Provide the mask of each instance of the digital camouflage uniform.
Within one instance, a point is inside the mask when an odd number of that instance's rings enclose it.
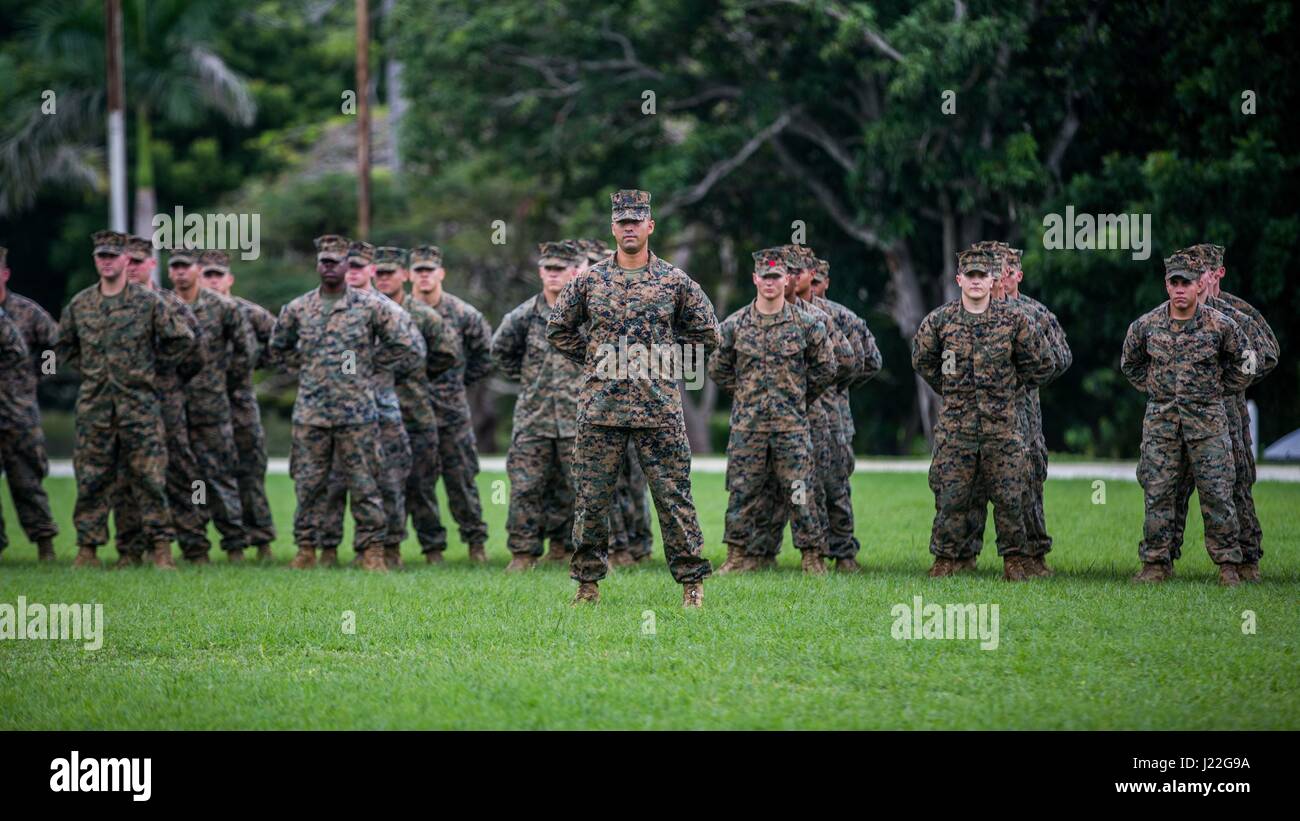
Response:
[[[696,584],[711,572],[709,562],[700,555],[702,537],[690,489],[690,448],[686,436],[677,373],[640,367],[652,351],[676,352],[678,359],[698,370],[719,341],[718,325],[711,303],[696,281],[651,252],[643,269],[622,269],[615,256],[600,262],[567,284],[553,309],[547,328],[547,340],[567,357],[583,365],[574,466],[576,499],[571,577],[583,583],[597,582],[607,574],[608,513],[618,472],[629,441],[633,443],[654,497],[669,569],[677,583]],[[612,195],[614,220],[650,218],[649,193],[621,191]],[[619,359],[632,365],[620,375]],[[644,346],[645,358],[632,348]]]
[[[541,556],[550,512],[546,503],[570,503],[566,510],[552,511],[566,520],[560,529],[571,533],[573,514],[573,454],[578,412],[577,401],[583,368],[550,345],[545,334],[552,309],[540,292],[505,315],[493,338],[491,348],[493,362],[502,376],[521,385],[514,407],[512,437],[507,457],[510,498],[507,525],[509,551],[516,556]],[[567,267],[578,264],[581,249],[573,242],[549,242],[539,245],[539,264]],[[560,485],[548,497],[547,488]]]
[[[388,533],[377,476],[375,430],[378,414],[373,387],[375,366],[388,363],[403,370],[421,366],[421,357],[414,338],[403,330],[400,314],[376,298],[347,287],[332,304],[317,288],[293,300],[281,310],[270,344],[275,355],[297,365],[299,387],[293,413],[293,441],[290,466],[297,497],[294,530],[295,543],[307,551],[328,546],[327,490],[332,470],[347,483],[356,529],[354,540],[357,551],[384,546]],[[330,235],[317,239],[318,257],[347,255],[347,240]]]
[[[851,493],[851,477],[855,467],[853,444],[855,431],[849,396],[849,390],[862,386],[879,372],[882,366],[882,357],[873,335],[862,318],[843,305],[828,299],[820,298],[837,327],[851,343],[859,365],[853,379],[840,385],[826,397],[828,415],[832,405],[838,414],[831,480],[827,484],[827,519],[829,524],[826,555],[838,559],[853,559],[859,551],[860,545],[854,533],[854,517]],[[813,279],[829,277],[829,262],[817,260],[818,268]]]
[[[768,501],[768,482],[772,479],[788,499],[794,545],[801,551],[824,552],[826,538],[813,503],[814,466],[807,408],[830,386],[837,367],[826,327],[822,320],[787,303],[773,316],[759,313],[756,300],[725,319],[720,328],[721,343],[708,360],[709,376],[723,389],[733,394],[727,455],[726,485],[729,495],[723,542],[743,552],[751,543],[760,512]],[[784,264],[767,253],[781,249],[768,249],[754,254],[756,265],[763,266],[769,262],[784,275]]]
[[[205,346],[201,344],[202,330],[194,312],[174,292],[153,288],[151,284],[145,287],[161,299],[166,310],[176,316],[194,334],[194,343],[186,357],[178,363],[164,361],[159,363],[156,382],[164,429],[166,453],[165,484],[173,532],[203,528],[207,520],[205,510],[194,503],[192,482],[200,473],[190,442],[185,385],[205,367]],[[154,546],[146,537],[139,507],[127,473],[119,473],[113,493],[114,545],[121,556],[139,557]],[[127,253],[135,260],[142,260],[152,253],[152,245],[149,239],[133,236],[126,243]],[[198,253],[182,249],[171,253],[171,260],[195,261]]]
[[[1056,364],[1043,333],[1026,314],[999,300],[991,300],[984,313],[970,313],[959,298],[935,309],[921,322],[912,344],[912,367],[944,400],[934,435],[934,451],[928,478],[936,508],[929,550],[938,559],[957,560],[968,542],[969,512],[982,488],[993,502],[998,554],[1008,559],[1008,577],[1012,568],[1011,558],[1028,556],[1023,507],[1028,476],[1025,435],[1021,421],[1020,389],[1039,385],[1050,376]],[[1001,261],[989,252],[969,249],[958,254],[960,274],[978,270],[991,275]]]
[[[76,407],[77,443],[73,454],[78,494],[73,516],[78,546],[91,549],[108,542],[107,524],[115,482],[120,472],[140,514],[143,532],[151,545],[168,545],[173,538],[165,485],[165,471],[168,458],[160,401],[159,370],[171,370],[193,352],[195,336],[176,312],[168,310],[162,298],[150,290],[128,283],[120,293],[106,298],[97,283],[76,295],[62,313],[56,350],[59,366],[77,369],[82,377]],[[98,232],[95,241],[96,251],[124,253],[125,237],[114,232]]]
[[[1039,386],[1022,389],[1020,399],[1021,424],[1025,434],[1030,475],[1024,505],[1026,535],[1029,556],[1044,557],[1051,550],[1052,540],[1046,529],[1043,498],[1048,466],[1048,453],[1043,432]],[[1072,365],[1072,354],[1064,332],[1056,316],[1041,303],[1025,295],[1005,297],[1007,303],[1023,311],[1035,321],[1047,340],[1054,363],[1053,372],[1044,385],[1058,379]],[[981,491],[969,513],[970,541],[960,557],[966,559],[978,556],[982,549],[987,520],[988,494]],[[975,243],[974,247],[990,251],[996,255],[1001,263],[1018,268],[1022,252],[1002,242],[990,241]]]
[[[1188,468],[1194,477],[1205,525],[1205,546],[1215,564],[1240,564],[1243,559],[1233,498],[1235,466],[1225,399],[1249,386],[1252,376],[1243,368],[1249,343],[1243,331],[1229,317],[1211,307],[1199,305],[1189,320],[1173,320],[1169,301],[1131,323],[1123,345],[1121,371],[1138,390],[1148,395],[1137,475],[1144,492],[1146,516],[1138,555],[1145,564],[1170,564],[1176,555],[1178,476]],[[1177,275],[1193,282],[1200,277],[1199,262],[1184,254],[1176,254],[1165,261],[1167,280]]]
[[[440,314],[457,352],[455,365],[439,374],[432,382],[432,395],[438,420],[438,441],[441,462],[440,470],[451,514],[458,526],[461,542],[472,548],[486,543],[489,534],[483,518],[476,478],[479,471],[479,463],[466,389],[488,375],[492,367],[490,350],[492,329],[477,308],[444,290],[438,305],[433,306]],[[415,268],[422,260],[442,266],[441,252],[434,246],[412,248],[409,267]],[[431,545],[422,546],[426,553],[445,551],[447,541],[446,530],[439,519],[430,525],[434,535]]]
[[[189,485],[201,479],[205,484],[204,500],[197,503],[201,518],[175,517],[176,535],[185,556],[191,558],[208,554],[207,519],[211,519],[221,536],[221,548],[226,551],[244,549],[248,544],[237,477],[239,459],[236,451],[228,386],[231,374],[247,381],[256,357],[256,343],[251,329],[234,301],[213,290],[199,287],[196,298],[189,305],[200,325],[199,343],[204,348],[204,368],[186,383],[185,392],[190,447],[197,464],[197,473],[191,475]]]
[[[436,484],[440,466],[438,420],[431,393],[432,381],[456,362],[456,345],[439,313],[403,291],[397,305],[409,313],[426,349],[425,367],[417,370],[397,381],[395,387],[412,454],[412,466],[406,487],[406,508],[423,552],[430,552],[438,543],[438,504],[436,496]],[[388,259],[381,253],[392,249],[379,248],[377,252],[377,266],[388,264]]]
[[[398,549],[406,535],[406,487],[413,469],[413,455],[397,389],[397,383],[419,378],[427,366],[427,348],[411,314],[372,288],[356,290],[359,297],[378,302],[381,308],[393,314],[409,344],[418,350],[420,361],[402,364],[382,354],[376,357],[372,373],[372,387],[377,413],[374,436],[376,479],[380,489],[386,529],[383,546],[390,549]],[[345,508],[348,497],[348,481],[337,469],[330,480],[323,533],[325,548],[335,549],[342,542]],[[355,259],[369,266],[376,250],[369,243],[354,240],[349,247],[349,264]],[[364,549],[358,542],[356,550],[359,557]]]
[[[787,300],[799,310],[810,313],[825,325],[837,364],[837,371],[831,388],[821,393],[808,409],[814,467],[813,497],[815,511],[822,531],[827,537],[825,548],[829,556],[832,527],[828,502],[833,494],[842,502],[842,493],[832,488],[843,471],[842,464],[845,442],[838,392],[861,380],[868,367],[867,353],[861,336],[847,337],[833,315],[828,300],[818,297],[807,300],[795,296]],[[785,526],[790,517],[788,488],[782,487],[772,476],[767,484],[766,503],[759,505],[756,516],[767,524],[756,528],[755,537],[745,550],[750,555],[772,560],[780,552]],[[853,538],[850,509],[847,535],[844,520],[837,515],[839,550],[834,558],[851,558],[857,549],[857,541]],[[816,266],[815,258],[806,246],[785,246],[789,268],[798,269]],[[871,374],[880,368],[877,362]]]
[[[1225,408],[1234,461],[1233,501],[1238,523],[1238,542],[1241,546],[1244,562],[1257,563],[1262,555],[1262,531],[1255,508],[1252,489],[1255,478],[1255,466],[1249,416],[1244,392],[1236,392],[1225,398]],[[1235,296],[1206,297],[1204,304],[1223,313],[1235,322],[1245,334],[1250,349],[1255,355],[1251,384],[1259,382],[1276,367],[1280,354],[1278,343],[1271,329],[1258,311]],[[1176,560],[1180,556],[1190,499],[1195,483],[1190,465],[1186,465],[1179,478],[1171,558]],[[1223,250],[1221,246],[1202,244],[1186,250],[1202,264],[1201,272],[1213,271],[1222,266]],[[1244,305],[1249,311],[1244,310],[1237,305]]]
[[[48,474],[48,461],[36,392],[45,352],[53,350],[58,338],[58,325],[48,313],[35,302],[9,290],[0,306],[22,339],[27,355],[23,362],[8,362],[0,371],[0,393],[4,398],[0,412],[0,472],[7,476],[9,488],[21,527],[29,540],[35,544],[49,543],[58,533],[42,481]],[[3,518],[0,516],[0,551],[4,550],[8,543]],[[0,270],[6,266],[6,249],[0,247]]]
[[[276,532],[265,487],[268,459],[265,433],[253,383],[251,370],[243,374],[232,371],[228,373],[228,386],[235,443],[238,457],[236,476],[248,543],[257,546],[270,544],[276,539]],[[275,366],[269,345],[276,319],[274,314],[252,301],[236,296],[234,300],[252,331],[257,344],[255,366],[259,370],[274,370]]]

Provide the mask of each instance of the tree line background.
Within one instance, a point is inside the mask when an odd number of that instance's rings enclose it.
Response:
[[[1133,457],[1139,441],[1143,399],[1118,373],[1119,351],[1129,321],[1164,300],[1161,258],[1189,243],[1212,240],[1228,247],[1225,287],[1263,310],[1283,344],[1280,368],[1249,394],[1260,406],[1263,444],[1300,426],[1300,379],[1290,349],[1298,331],[1295,263],[1300,233],[1297,128],[1300,21],[1288,2],[862,2],[810,0],[633,0],[617,4],[568,0],[378,0],[372,3],[373,216],[375,244],[439,243],[447,256],[447,289],[477,305],[493,324],[536,289],[535,243],[565,236],[608,237],[608,193],[623,186],[652,190],[658,227],[651,247],[699,280],[723,317],[752,299],[750,251],[790,241],[795,225],[832,268],[831,296],[867,318],[885,357],[881,376],[853,395],[858,453],[922,454],[938,403],[909,368],[909,340],[924,313],[956,295],[954,252],[977,239],[1004,239],[1025,250],[1023,289],[1058,313],[1076,355],[1073,369],[1042,394],[1049,448],[1094,457]],[[236,290],[273,310],[316,283],[311,238],[325,232],[356,233],[356,118],[342,106],[354,83],[355,5],[341,0],[124,0],[124,43],[131,196],[137,231],[158,211],[260,213],[261,258],[235,264]],[[0,2],[0,243],[10,248],[11,288],[54,312],[94,279],[88,235],[106,224],[103,2]],[[1077,212],[1151,214],[1151,257],[1139,262],[1128,251],[1045,250],[1043,216]],[[495,380],[473,392],[481,444],[490,451],[508,442],[511,387]],[[691,441],[700,450],[724,444],[726,399],[708,384],[687,396]],[[272,377],[260,386],[273,443],[286,427],[293,387]],[[74,385],[55,379],[41,387],[57,453]],[[41,111],[46,90],[54,91],[56,114]],[[505,243],[493,243],[497,220],[505,224]]]

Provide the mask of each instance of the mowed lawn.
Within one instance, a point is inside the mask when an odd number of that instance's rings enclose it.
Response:
[[[782,552],[780,571],[709,580],[703,611],[684,612],[659,550],[650,566],[612,572],[596,608],[569,608],[575,586],[564,567],[506,576],[505,504],[492,502],[495,474],[482,474],[480,483],[491,533],[489,567],[470,566],[458,541],[444,567],[426,567],[412,538],[403,548],[410,569],[382,576],[347,569],[291,572],[293,493],[288,477],[269,478],[280,534],[276,566],[229,567],[214,549],[214,565],[164,575],[149,569],[71,572],[74,484],[69,478],[47,482],[62,532],[57,566],[39,566],[14,517],[7,486],[2,501],[12,545],[0,561],[0,603],[102,602],[105,615],[103,647],[90,653],[72,641],[0,641],[0,728],[124,729],[129,728],[1057,728],[1300,728],[1300,484],[1260,484],[1255,491],[1267,540],[1263,584],[1220,589],[1203,547],[1199,512],[1194,512],[1177,579],[1157,588],[1132,586],[1142,522],[1141,490],[1132,482],[1107,482],[1105,504],[1094,504],[1090,481],[1050,481],[1046,498],[1056,578],[1014,585],[1003,582],[991,542],[976,577],[931,581],[925,575],[933,502],[923,475],[856,475],[853,487],[864,573],[805,579],[791,547]],[[895,604],[912,605],[914,595],[929,603],[998,604],[999,647],[985,651],[973,640],[897,640],[890,635]],[[696,474],[694,486],[709,558],[719,563],[726,498],[722,475]],[[1255,634],[1242,633],[1251,610]]]

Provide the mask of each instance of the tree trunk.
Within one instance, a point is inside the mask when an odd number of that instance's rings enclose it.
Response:
[[[148,107],[140,104],[137,108],[137,158],[133,223],[133,230],[136,235],[144,237],[151,237],[153,232],[152,222],[157,210],[157,203],[152,162],[152,141]],[[160,268],[156,265],[151,275],[156,286],[161,284]],[[152,254],[157,261],[159,251],[155,248]],[[180,232],[181,226],[175,226],[176,231]]]

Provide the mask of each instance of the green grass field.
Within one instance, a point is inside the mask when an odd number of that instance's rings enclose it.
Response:
[[[268,480],[281,533],[275,567],[228,567],[215,550],[213,566],[164,575],[149,569],[71,572],[73,482],[58,478],[47,483],[61,528],[58,566],[40,566],[17,526],[6,487],[2,495],[12,545],[0,561],[0,603],[100,602],[105,606],[104,646],[91,653],[73,641],[0,641],[0,729],[249,728],[1055,728],[1300,728],[1300,527],[1300,485],[1260,484],[1255,492],[1266,537],[1263,584],[1221,590],[1202,546],[1199,514],[1195,513],[1177,579],[1158,588],[1131,586],[1142,519],[1142,493],[1135,483],[1108,482],[1106,505],[1094,505],[1089,481],[1050,481],[1046,499],[1057,578],[1031,583],[1005,584],[990,546],[977,576],[932,582],[924,576],[933,503],[923,475],[856,475],[853,488],[865,572],[853,577],[804,578],[794,550],[783,551],[781,571],[709,580],[703,611],[685,612],[663,561],[610,574],[596,608],[569,608],[575,584],[560,567],[518,576],[503,575],[505,505],[491,504],[493,473],[479,476],[491,534],[489,568],[470,566],[459,542],[442,568],[424,566],[413,539],[404,548],[410,570],[382,576],[345,569],[290,572],[293,495],[287,476]],[[1000,645],[982,651],[977,641],[893,639],[891,608],[920,594],[929,603],[999,604]],[[726,497],[722,475],[696,475],[695,492],[710,559],[719,562]],[[1243,634],[1243,611],[1255,613],[1256,634]],[[345,611],[355,614],[355,634],[344,633]],[[653,614],[654,635],[642,630]]]

